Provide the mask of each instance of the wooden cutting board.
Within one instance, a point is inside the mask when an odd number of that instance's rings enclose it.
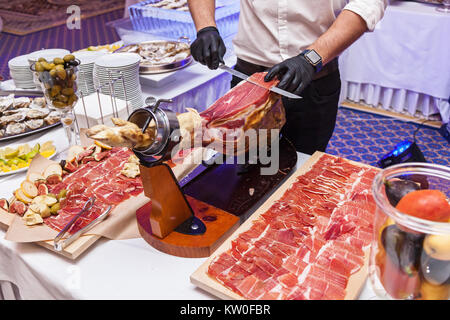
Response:
[[[272,206],[274,202],[281,198],[296,180],[300,176],[304,174],[311,169],[314,164],[319,160],[323,153],[316,152],[292,175],[283,184],[255,213],[232,234],[205,262],[191,275],[190,279],[193,284],[210,293],[222,299],[228,300],[230,299],[243,300],[244,298],[221,284],[207,274],[208,267],[215,258],[224,252],[230,249],[232,241],[238,237],[242,233],[250,229],[253,223],[260,215],[264,213]],[[369,250],[365,251],[365,262],[362,268],[356,273],[350,277],[346,290],[347,292],[345,299],[350,300],[357,299],[364,285],[368,275]],[[361,167],[369,167],[367,165],[351,161],[348,162]]]
[[[86,235],[81,237],[65,248],[61,251],[56,251],[54,248],[54,244],[53,240],[36,242],[36,244],[62,255],[70,259],[74,260],[84,252],[94,243],[102,236],[94,235]],[[2,209],[0,209],[0,228],[6,231],[11,224],[14,217],[14,214],[9,213]]]

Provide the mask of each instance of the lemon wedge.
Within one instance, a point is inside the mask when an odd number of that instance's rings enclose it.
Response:
[[[94,141],[95,144],[103,149],[107,150],[111,150],[112,148],[112,147],[99,141],[95,140]]]

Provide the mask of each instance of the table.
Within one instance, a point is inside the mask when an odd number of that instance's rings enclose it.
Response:
[[[415,2],[393,1],[385,12],[384,17],[376,27],[374,32],[365,34],[342,54],[339,60],[342,80],[341,100],[345,99],[358,102],[362,100],[374,107],[423,118],[429,118],[434,114],[440,114],[444,123],[449,122],[450,114],[450,49],[448,44],[450,25],[450,15],[437,12],[434,5]]]
[[[100,239],[86,252],[75,261],[70,260],[35,244],[15,243],[3,239],[6,232],[0,230],[0,298],[9,299],[141,299],[170,300],[187,299],[194,300],[215,299],[215,297],[191,284],[189,280],[190,276],[207,258],[180,258],[165,254],[149,246],[143,239],[115,240]],[[24,172],[5,179],[0,180],[0,197],[9,196],[9,191],[17,188],[25,176]],[[67,145],[64,140],[58,138],[64,134],[62,127],[42,134],[41,139],[55,139],[58,148],[63,148]],[[361,294],[360,299],[374,299],[375,295],[367,283]],[[309,155],[298,153],[298,167],[308,159]],[[267,199],[269,194],[261,202]]]

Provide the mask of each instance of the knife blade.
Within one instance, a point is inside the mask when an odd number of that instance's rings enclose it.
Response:
[[[212,166],[215,162],[215,158],[221,155],[217,152],[209,149],[209,158],[206,160],[202,161],[202,163],[197,165],[198,166],[194,169],[184,177],[178,182],[180,187],[182,188],[198,176],[203,172]]]
[[[226,71],[231,74],[239,78],[265,89],[267,89],[267,87],[265,87],[260,84],[253,81],[249,79],[249,76],[240,72],[229,67],[224,64],[220,64],[222,65],[219,65],[219,68]],[[277,87],[273,87],[268,90],[289,98],[294,99],[302,99],[302,97],[289,92],[285,90],[281,89]]]

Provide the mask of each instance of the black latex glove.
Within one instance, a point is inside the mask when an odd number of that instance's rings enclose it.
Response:
[[[276,65],[269,69],[267,74],[264,80],[267,82],[272,80],[276,75],[280,81],[277,87],[298,95],[310,84],[313,78],[315,71],[314,67],[309,63],[303,55],[299,55],[292,58],[286,60]]]
[[[197,35],[197,39],[193,42],[190,48],[191,49],[191,53],[194,59],[204,65],[206,65],[211,69],[217,69],[220,63],[224,63],[223,58],[226,52],[226,48],[222,38],[219,33],[217,28],[210,26],[211,27],[206,27],[198,31]]]

